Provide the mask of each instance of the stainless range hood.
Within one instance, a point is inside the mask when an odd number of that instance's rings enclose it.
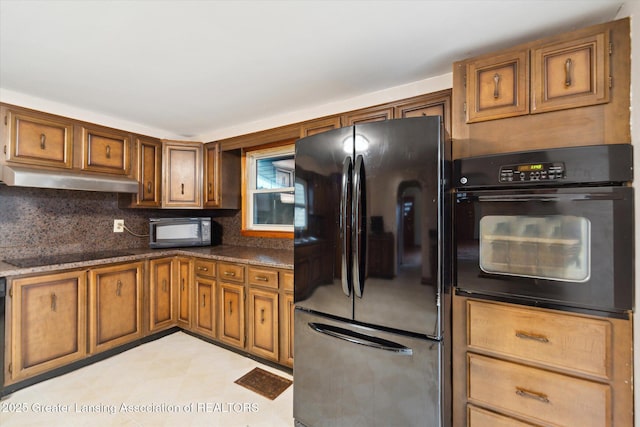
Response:
[[[12,186],[75,190],[128,193],[138,193],[138,183],[136,180],[126,177],[95,175],[83,175],[76,173],[61,171],[54,171],[33,169],[29,167],[0,165],[0,180],[7,185]]]

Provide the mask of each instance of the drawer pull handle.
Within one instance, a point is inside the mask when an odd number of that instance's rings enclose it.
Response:
[[[232,305],[232,301],[229,301],[229,315],[232,315],[233,314]]]
[[[565,62],[565,86],[568,87],[572,85],[571,74],[571,70],[572,62],[571,58],[568,58]]]
[[[118,280],[117,283],[116,294],[117,296],[121,296],[122,284],[121,280]]]
[[[186,279],[182,278],[181,283],[181,290],[184,291],[185,289],[185,280]]]
[[[264,276],[255,276],[256,280],[261,281],[267,282],[269,280],[268,277]]]
[[[208,185],[208,192],[211,196],[212,194],[212,185],[210,182]]]
[[[165,279],[163,279],[163,286],[162,288],[164,292],[167,292],[167,280]]]
[[[550,401],[547,396],[546,394],[541,393],[528,390],[524,389],[525,388],[516,387],[516,391],[515,393],[519,396],[532,399],[537,400],[544,403],[550,403]]]
[[[55,312],[57,308],[57,297],[55,293],[52,293],[51,296],[51,311],[53,311]]]
[[[235,272],[231,271],[225,271],[224,274],[226,276],[235,277]]]
[[[46,135],[43,133],[41,133],[40,138],[40,148],[43,150],[47,149],[46,148]]]
[[[260,319],[261,324],[264,324],[265,318],[264,316],[265,310],[263,307],[261,310],[261,321]]]
[[[106,158],[109,159],[111,158],[111,149],[109,145],[107,145],[106,148]]]
[[[203,294],[203,298],[202,307],[206,307],[206,295]]]
[[[534,334],[521,331],[516,331],[515,336],[522,339],[525,339],[537,341],[543,343],[547,343],[550,341],[549,340],[546,336],[542,335]]]
[[[497,73],[493,76],[494,84],[494,91],[493,95],[494,99],[496,99],[500,97],[499,90],[499,84],[501,76]]]
[[[198,270],[203,271],[208,271],[208,269],[209,268],[200,266],[199,265]]]
[[[181,194],[184,195],[184,183],[181,183]]]
[[[152,183],[150,180],[147,184],[147,193],[151,193],[152,191]]]

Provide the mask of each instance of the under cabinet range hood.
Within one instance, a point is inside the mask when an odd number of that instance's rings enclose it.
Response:
[[[0,181],[7,185],[12,186],[75,190],[106,192],[131,193],[138,193],[139,184],[136,180],[126,177],[95,175],[83,175],[76,173],[61,171],[42,170],[19,166],[11,165],[0,165]]]

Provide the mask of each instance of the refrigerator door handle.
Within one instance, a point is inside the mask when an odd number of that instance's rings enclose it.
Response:
[[[362,298],[364,285],[364,281],[361,272],[365,265],[366,235],[366,199],[364,169],[364,159],[362,155],[358,155],[356,159],[354,168],[353,191],[353,223],[352,227],[353,277],[352,281],[355,294],[357,297]],[[364,222],[361,220],[365,218]]]
[[[351,231],[351,224],[350,220],[351,214],[351,186],[352,164],[351,158],[347,157],[344,161],[342,175],[342,183],[340,203],[340,232],[342,243],[341,266],[341,275],[342,289],[345,295],[351,296],[351,254],[349,249],[350,245]]]
[[[401,355],[412,356],[414,351],[410,348],[394,342],[380,338],[366,335],[353,331],[335,326],[326,324],[312,322],[307,324],[311,329],[319,333],[343,340],[348,342],[365,346],[380,350],[389,351]]]

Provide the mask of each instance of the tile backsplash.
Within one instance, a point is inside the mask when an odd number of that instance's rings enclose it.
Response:
[[[58,254],[141,248],[148,248],[148,237],[136,237],[126,232],[120,233],[113,233],[113,219],[124,219],[126,227],[137,234],[148,234],[148,218],[153,217],[194,216],[211,216],[218,225],[218,232],[222,232],[222,244],[282,249],[293,249],[293,241],[286,239],[266,239],[245,237],[241,235],[241,211],[193,210],[126,209],[118,208],[118,193],[111,193],[12,187],[0,185],[0,259],[6,259]]]

